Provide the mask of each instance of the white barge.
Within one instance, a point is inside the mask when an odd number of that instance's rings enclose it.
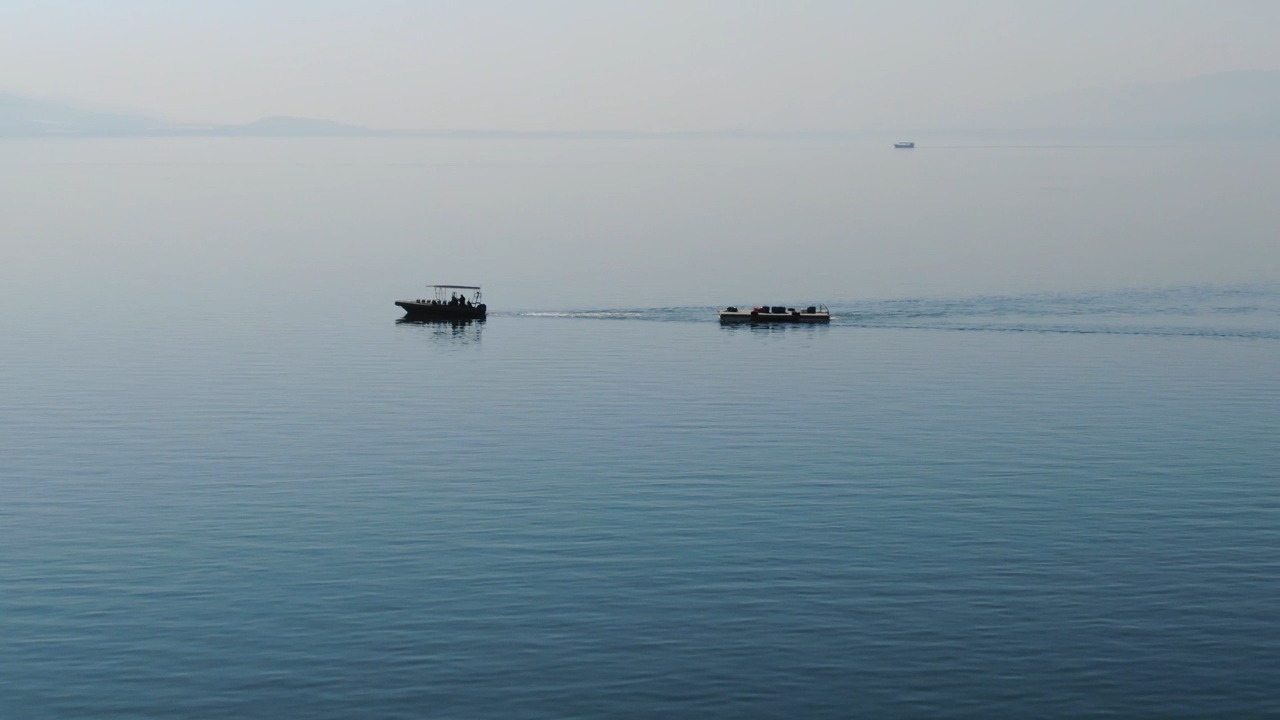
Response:
[[[828,323],[831,316],[828,308],[824,305],[811,305],[803,309],[784,306],[757,306],[750,309],[741,309],[731,305],[719,313],[721,323]]]

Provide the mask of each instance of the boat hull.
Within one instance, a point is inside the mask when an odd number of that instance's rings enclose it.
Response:
[[[459,321],[464,320],[482,320],[486,318],[487,308],[485,304],[462,306],[464,305],[452,305],[412,300],[396,301],[395,305],[405,310],[405,318],[415,320]]]

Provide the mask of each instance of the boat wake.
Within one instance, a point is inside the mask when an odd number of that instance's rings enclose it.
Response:
[[[621,319],[650,320],[672,319],[660,316],[662,309],[653,308],[651,309],[623,309],[601,310],[549,311],[539,311],[515,313],[520,316],[529,317],[564,318],[615,320]]]
[[[1280,340],[1280,286],[1250,286],[1242,287],[1190,287],[1154,290],[1129,290],[1104,293],[863,300],[830,303],[831,325],[794,327],[798,331],[820,332],[827,328],[873,328],[981,332],[1003,332],[1167,336]],[[716,323],[721,306],[679,306],[673,307],[585,309],[504,313],[520,317],[667,322]],[[749,333],[751,327],[736,328]]]

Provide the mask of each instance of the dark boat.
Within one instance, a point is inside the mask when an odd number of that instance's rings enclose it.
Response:
[[[482,301],[481,287],[475,286],[433,285],[428,287],[433,291],[434,297],[395,301],[395,305],[405,310],[405,319],[431,321],[452,321],[485,320],[488,308]]]
[[[899,149],[912,149],[916,147],[914,141],[903,141],[894,143],[894,148]]]
[[[824,305],[811,305],[803,309],[783,306],[758,306],[749,310],[741,310],[735,306],[731,306],[720,312],[720,322],[727,323],[829,323],[831,315],[828,308]]]

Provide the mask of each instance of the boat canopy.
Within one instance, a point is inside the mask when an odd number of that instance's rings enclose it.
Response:
[[[453,285],[428,285],[427,287],[434,292],[435,298],[438,302],[443,303],[455,295],[460,295],[456,291],[460,291],[462,296],[470,296],[470,301],[479,306],[482,302],[481,288],[477,286]]]

